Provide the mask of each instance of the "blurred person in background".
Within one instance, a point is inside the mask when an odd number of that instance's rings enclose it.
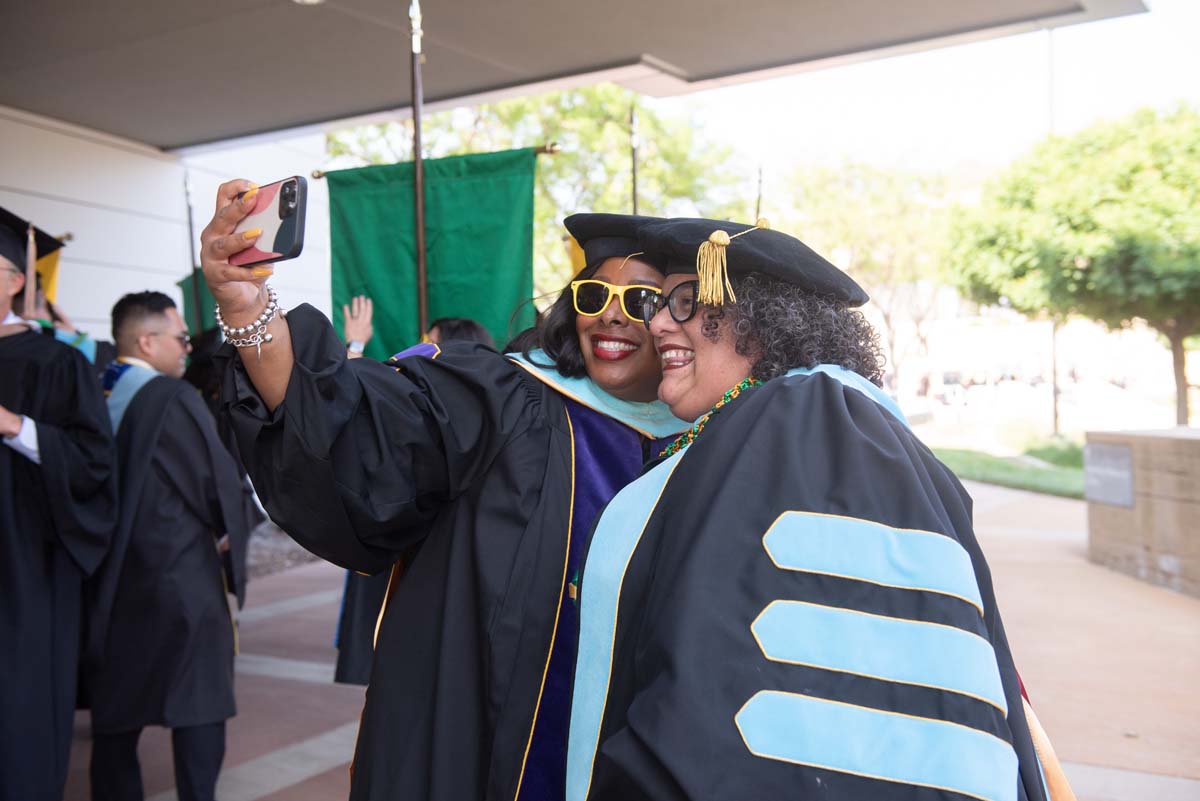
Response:
[[[13,299],[25,285],[29,237],[44,255],[60,243],[4,209],[0,209],[0,438],[0,643],[0,786],[0,801],[54,801],[61,798],[66,778],[76,696],[81,629],[80,612],[83,579],[97,568],[108,548],[117,516],[116,455],[104,400],[90,365],[79,351],[35,331],[13,310]]]
[[[94,339],[85,332],[78,330],[61,306],[50,301],[43,291],[40,273],[36,278],[36,291],[33,314],[28,322],[37,324],[43,333],[75,348],[81,352],[93,366],[93,370],[99,380],[106,366],[115,356],[116,350],[113,342]],[[13,308],[22,309],[24,304],[24,290],[14,298]]]
[[[144,726],[171,727],[177,795],[180,801],[212,801],[225,747],[225,721],[236,714],[233,688],[236,633],[226,593],[234,593],[240,606],[244,598],[248,528],[240,472],[218,435],[212,416],[196,389],[182,380],[190,345],[187,329],[173,301],[161,292],[146,291],[123,296],[112,309],[112,328],[118,355],[107,367],[103,384],[116,435],[120,472],[120,517],[110,552],[87,586],[87,634],[83,676],[91,708],[93,739],[90,772],[92,801],[139,801],[144,795],[136,744]]]
[[[495,344],[491,335],[483,325],[476,321],[468,318],[460,318],[444,317],[432,322],[426,336],[427,341],[436,344],[451,341],[477,342],[491,348],[495,348]]]
[[[373,336],[373,302],[370,297],[363,295],[357,295],[352,298],[351,304],[343,306],[343,333],[345,338],[348,358],[362,358],[365,349]]]

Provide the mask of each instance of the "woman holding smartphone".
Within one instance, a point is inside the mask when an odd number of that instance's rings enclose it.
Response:
[[[229,340],[222,403],[257,491],[274,520],[303,546],[337,564],[369,574],[387,570],[404,555],[405,573],[392,581],[377,631],[376,658],[361,724],[351,786],[351,799],[557,799],[563,796],[570,673],[575,652],[576,572],[585,537],[599,508],[638,473],[653,444],[687,428],[655,400],[661,373],[658,354],[642,320],[644,308],[654,308],[663,275],[654,261],[637,251],[636,230],[647,218],[618,215],[575,215],[566,224],[584,248],[588,264],[543,317],[533,338],[540,347],[507,357],[478,344],[451,344],[384,364],[366,358],[350,361],[327,319],[302,305],[283,316],[266,284],[272,268],[230,265],[230,257],[254,244],[256,232],[234,233],[254,204],[252,184],[235,180],[219,188],[216,214],[202,235],[202,264]]]

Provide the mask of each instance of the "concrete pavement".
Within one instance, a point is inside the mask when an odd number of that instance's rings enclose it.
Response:
[[[1200,601],[1093,564],[1086,559],[1086,505],[1081,502],[968,482],[975,504],[976,531],[988,558],[1009,641],[1032,702],[1082,800],[1200,799]]]
[[[1140,582],[1086,561],[1086,507],[1080,502],[971,483],[977,531],[992,568],[998,599],[1018,666],[1039,715],[1066,767],[1081,801],[1200,801],[1200,691],[1200,601]],[[218,793],[221,801],[328,801],[345,797],[363,690],[330,683],[335,655],[332,643],[344,572],[321,562],[255,580],[241,622],[241,653],[237,666],[238,716],[229,723],[227,755]],[[147,797],[157,801],[174,799],[169,732],[147,729],[140,746]],[[86,713],[78,716],[66,799],[86,801],[89,746]]]

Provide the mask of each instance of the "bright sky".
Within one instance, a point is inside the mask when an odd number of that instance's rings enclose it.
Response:
[[[702,123],[708,138],[733,144],[747,163],[761,162],[768,178],[790,172],[794,165],[866,161],[882,166],[947,172],[996,168],[1009,162],[1051,131],[1051,80],[1053,84],[1053,125],[1057,133],[1069,133],[1102,118],[1118,117],[1144,105],[1167,106],[1182,100],[1200,106],[1200,0],[1147,0],[1148,13],[1071,27],[941,49],[662,100],[655,104],[664,111],[686,111]]]

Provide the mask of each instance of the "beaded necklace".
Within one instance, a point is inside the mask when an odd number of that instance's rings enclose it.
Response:
[[[719,401],[688,430],[678,437],[659,454],[660,458],[670,456],[693,442],[703,430],[708,420],[727,404],[738,397],[745,390],[751,387],[762,385],[762,381],[751,377],[747,377],[730,389],[725,392]]]

